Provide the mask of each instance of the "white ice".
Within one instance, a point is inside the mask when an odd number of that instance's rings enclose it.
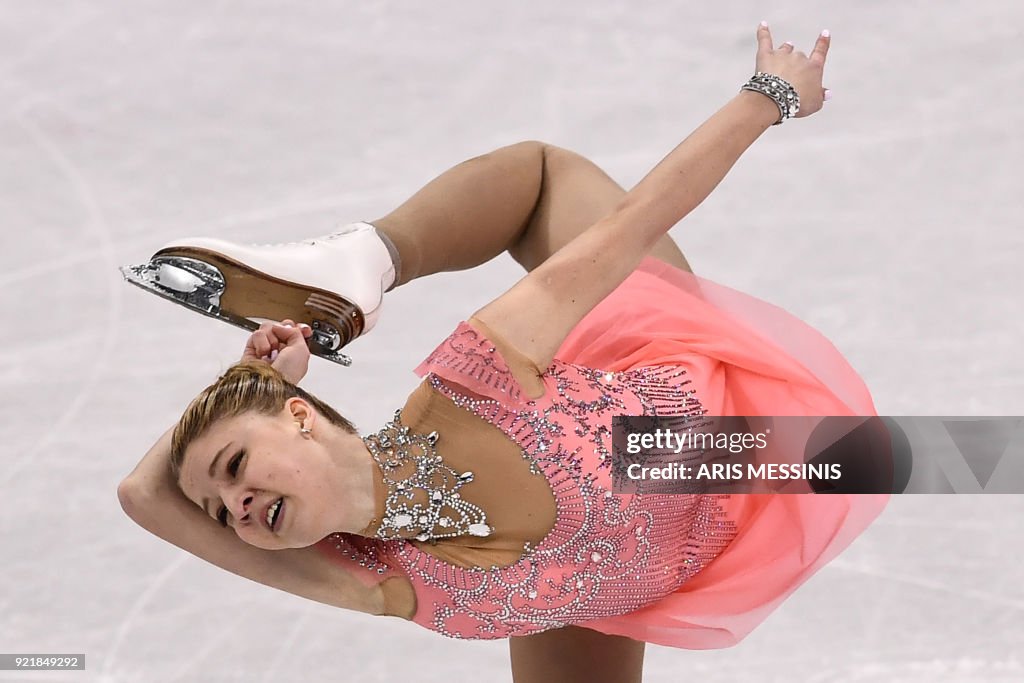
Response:
[[[865,377],[882,415],[1024,415],[1024,277],[1022,4],[1011,0],[924,2],[541,2],[173,2],[5,2],[0,6],[0,391],[7,398],[0,419],[2,515],[0,522],[0,652],[85,652],[86,672],[0,675],[0,681],[510,681],[505,642],[452,642],[411,624],[348,613],[241,580],[150,536],[121,513],[115,487],[194,394],[239,355],[246,333],[163,302],[123,283],[116,266],[143,261],[166,240],[196,234],[259,242],[290,241],[383,215],[443,169],[496,147],[525,139],[546,140],[589,156],[627,187],[733,95],[753,71],[756,22],[769,19],[776,37],[807,51],[822,27],[834,35],[825,81],[835,94],[822,113],[768,130],[706,202],[672,230],[697,273],[777,303],[821,329]],[[705,653],[649,647],[647,681],[1014,681],[1024,679],[1024,572],[1021,568],[1024,496],[898,496],[876,524],[736,648]],[[517,280],[519,268],[504,256],[482,268],[420,281],[389,294],[378,330],[351,346],[351,370],[316,360],[309,386],[368,431],[388,418],[417,380],[410,370],[455,324]]]

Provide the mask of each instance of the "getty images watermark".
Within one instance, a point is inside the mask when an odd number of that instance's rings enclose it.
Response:
[[[1024,417],[967,417],[873,416],[865,417],[697,416],[624,416],[613,418],[613,489],[619,493],[983,493],[1024,493]]]

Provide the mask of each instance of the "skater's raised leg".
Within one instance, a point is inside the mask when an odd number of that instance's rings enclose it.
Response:
[[[401,270],[397,285],[437,272],[466,269],[479,265],[507,250],[525,268],[530,271],[579,234],[614,210],[627,192],[592,162],[573,152],[541,142],[529,141],[507,146],[459,164],[437,177],[394,211],[372,223],[394,243],[401,256]],[[689,272],[689,265],[670,237],[665,236],[651,254]]]
[[[331,235],[282,245],[243,245],[212,238],[179,239],[159,251],[149,263],[122,269],[128,281],[182,305],[252,331],[262,320],[292,320],[312,326],[311,350],[318,355],[347,365],[350,361],[338,351],[351,340],[371,330],[379,316],[383,293],[389,288],[435,272],[472,268],[507,250],[527,270],[534,269],[571,240],[617,209],[626,192],[592,162],[573,152],[540,142],[530,141],[511,145],[461,163],[440,175],[394,211],[371,224],[351,224]],[[650,254],[684,270],[690,270],[685,258],[669,237],[662,237]]]

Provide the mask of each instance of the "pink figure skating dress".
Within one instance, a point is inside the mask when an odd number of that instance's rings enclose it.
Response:
[[[486,512],[493,532],[485,537],[467,534],[424,542],[397,529],[383,501],[396,492],[381,477],[377,483],[378,517],[360,535],[332,534],[317,546],[368,584],[383,583],[388,614],[404,616],[429,629],[455,638],[498,638],[529,634],[570,624],[668,646],[695,649],[727,647],[740,641],[798,586],[851,543],[884,508],[886,495],[727,495],[612,492],[611,437],[613,415],[672,415],[685,419],[708,415],[876,415],[871,398],[861,378],[821,334],[777,307],[649,258],[575,327],[547,369],[537,369],[479,321],[462,322],[416,370],[425,379],[392,423],[365,439],[372,452],[391,454],[404,443],[430,449],[457,471],[472,471],[471,481],[460,490],[468,503]],[[374,537],[391,523],[389,541]],[[437,432],[429,444],[422,435]]]

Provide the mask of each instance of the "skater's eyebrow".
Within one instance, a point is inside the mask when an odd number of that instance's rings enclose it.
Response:
[[[215,472],[218,461],[223,453],[229,449],[233,442],[230,442],[220,449],[215,456],[208,469],[208,473],[211,478],[215,477]],[[209,499],[204,497],[202,507],[203,511],[209,516],[210,514],[208,509]]]
[[[230,442],[220,449],[215,456],[208,469],[208,473],[211,478],[215,477],[215,472],[218,460],[221,456],[234,442]]]

